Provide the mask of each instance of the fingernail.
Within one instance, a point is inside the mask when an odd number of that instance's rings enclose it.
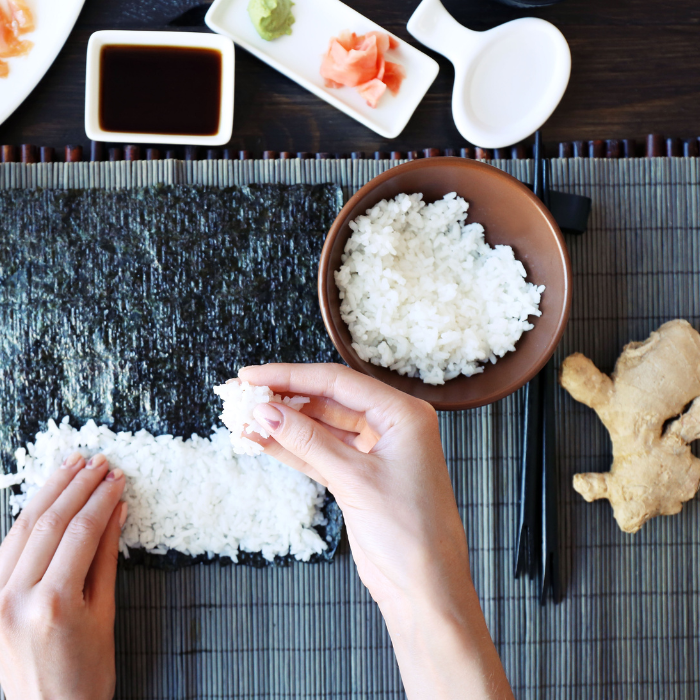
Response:
[[[255,417],[262,425],[266,427],[272,432],[277,431],[281,425],[283,420],[283,414],[275,406],[268,403],[263,403],[256,406],[253,412]]]
[[[87,463],[86,468],[89,469],[95,469],[99,467],[105,463],[106,459],[103,454],[99,454],[92,457]]]
[[[115,481],[123,477],[124,473],[121,469],[117,468],[109,472],[105,478],[105,480],[111,481]]]
[[[76,452],[71,455],[65,459],[61,466],[62,469],[67,469],[75,467],[79,463],[83,456],[78,452]]]
[[[124,525],[127,518],[128,512],[128,505],[126,502],[122,502],[119,518],[119,525],[122,529]]]

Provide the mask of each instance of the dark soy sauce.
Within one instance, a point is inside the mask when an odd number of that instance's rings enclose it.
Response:
[[[211,49],[165,46],[107,45],[102,48],[100,60],[100,82],[99,115],[100,126],[104,131],[121,132],[204,136],[216,134],[219,128],[221,96],[222,57],[219,51]]]

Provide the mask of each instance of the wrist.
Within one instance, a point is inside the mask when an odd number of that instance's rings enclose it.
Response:
[[[406,571],[404,576],[395,579],[380,591],[371,591],[375,600],[385,616],[399,620],[410,611],[427,615],[452,616],[458,611],[465,609],[470,600],[478,602],[471,576],[466,539],[460,524],[457,534],[453,536],[446,534],[439,538],[433,538],[429,544],[406,548],[410,553],[405,560]]]
[[[385,601],[380,607],[390,634],[408,700],[454,700],[458,697],[463,698],[455,689],[464,689],[463,673],[475,656],[471,642],[466,618],[469,612],[469,595],[463,595],[457,600],[435,595],[428,591],[416,596],[398,595]],[[474,590],[470,581],[465,581],[464,587]]]
[[[476,592],[468,572],[459,589],[448,594],[435,587],[409,595],[401,593],[386,597],[380,605],[394,648],[407,696],[411,700],[491,700],[513,698],[508,682],[487,628]]]
[[[444,628],[448,629],[463,627],[470,613],[475,611],[481,614],[478,598],[468,570],[460,582],[443,587],[429,583],[418,586],[409,591],[394,590],[385,593],[382,599],[377,601],[390,633],[395,633],[404,640],[408,640],[415,634],[420,633],[429,628]]]

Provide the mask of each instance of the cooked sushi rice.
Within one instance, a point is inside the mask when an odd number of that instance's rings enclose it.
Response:
[[[230,379],[227,383],[214,387],[214,391],[223,401],[223,409],[220,418],[224,424],[231,432],[230,440],[235,452],[241,455],[260,455],[263,451],[263,447],[257,443],[245,437],[243,433],[250,434],[254,432],[259,434],[264,438],[269,437],[269,433],[258,422],[254,416],[253,411],[257,405],[272,401],[285,404],[298,411],[305,404],[310,402],[310,398],[298,396],[285,397],[275,394],[268,386],[254,386],[244,381]]]
[[[11,509],[15,515],[26,505],[67,456],[78,450],[86,458],[98,453],[106,455],[111,468],[121,468],[127,477],[123,498],[130,506],[121,538],[120,549],[128,556],[128,548],[143,548],[157,555],[172,549],[191,555],[225,555],[237,562],[239,551],[260,552],[268,560],[289,554],[304,562],[328,547],[313,526],[325,524],[322,509],[326,489],[304,475],[264,455],[235,457],[226,428],[217,428],[208,439],[194,435],[188,440],[168,435],[154,436],[145,431],[116,433],[91,421],[78,430],[71,427],[66,417],[59,425],[50,420],[46,431],[37,434],[35,441],[16,451],[18,474],[0,476],[0,489],[21,483],[22,494],[10,496]]]
[[[361,359],[392,369],[403,375],[418,376],[428,384],[441,384],[461,374],[469,376],[483,371],[485,362],[493,362],[512,350],[523,333],[533,328],[527,316],[540,316],[539,304],[544,287],[525,282],[526,271],[509,246],[497,245],[492,248],[484,241],[484,228],[478,223],[466,224],[468,203],[453,192],[441,200],[425,205],[420,194],[401,194],[391,201],[383,200],[350,223],[352,233],[346,245],[340,269],[334,275],[340,293],[342,318],[348,326],[353,340],[352,346]]]

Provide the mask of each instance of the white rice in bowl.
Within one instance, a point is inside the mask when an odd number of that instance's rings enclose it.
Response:
[[[527,283],[525,267],[515,258],[512,248],[504,245],[490,246],[484,241],[484,227],[477,223],[466,224],[468,203],[454,192],[431,204],[422,201],[422,194],[400,194],[393,200],[383,200],[350,223],[352,233],[346,245],[340,269],[334,275],[340,293],[342,319],[348,325],[353,341],[352,346],[361,359],[412,377],[420,377],[425,383],[439,385],[462,374],[468,376],[483,372],[485,362],[492,362],[512,351],[523,333],[533,328],[528,316],[540,316],[539,305],[545,287]]]

